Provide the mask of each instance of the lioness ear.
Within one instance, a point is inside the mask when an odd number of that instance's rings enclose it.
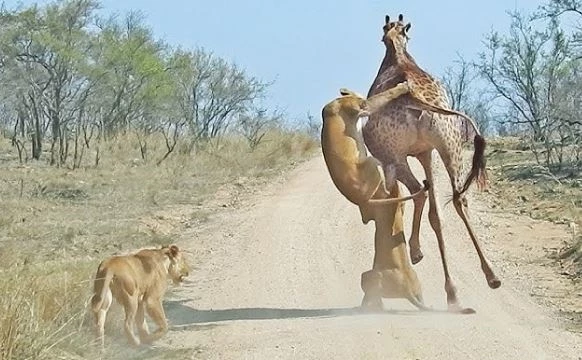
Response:
[[[347,96],[351,94],[351,91],[349,89],[345,88],[340,88],[340,90],[339,91],[341,96]]]

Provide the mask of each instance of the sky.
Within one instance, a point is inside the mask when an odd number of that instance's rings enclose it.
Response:
[[[489,0],[485,1],[449,0],[430,1],[424,0],[300,0],[288,1],[266,0],[101,0],[103,14],[118,13],[122,14],[130,10],[141,10],[156,36],[172,44],[187,48],[201,47],[244,68],[247,73],[267,82],[274,81],[265,105],[285,111],[290,121],[303,121],[308,112],[318,118],[323,106],[338,95],[339,88],[344,87],[366,94],[376,74],[385,51],[384,45],[380,42],[385,14],[395,19],[401,12],[412,25],[408,49],[419,65],[432,74],[438,76],[454,63],[458,53],[467,59],[474,58],[483,48],[483,37],[492,30],[506,32],[509,26],[508,10],[532,11],[545,2],[541,0]],[[50,1],[4,1],[10,9],[18,4],[46,3]]]

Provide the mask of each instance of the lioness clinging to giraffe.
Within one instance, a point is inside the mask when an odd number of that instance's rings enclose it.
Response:
[[[367,207],[375,204],[390,203],[412,199],[417,196],[421,195],[425,188],[410,196],[401,198],[395,198],[371,199],[378,190],[384,194],[388,193],[384,186],[383,172],[380,167],[381,163],[376,159],[368,155],[360,132],[357,128],[357,123],[360,117],[367,116],[379,109],[388,102],[408,92],[408,87],[404,82],[392,88],[370,98],[366,99],[352,91],[345,89],[340,90],[341,97],[337,98],[325,105],[322,111],[323,126],[321,136],[322,150],[325,162],[333,182],[341,193],[351,202],[361,207],[363,219],[365,223],[369,221],[365,215]]]
[[[422,194],[422,190],[408,197],[401,197],[399,186],[395,182],[388,192],[384,185],[384,180],[378,161],[368,155],[362,137],[356,125],[359,118],[373,113],[389,102],[409,91],[407,83],[401,83],[385,91],[367,99],[347,89],[339,90],[342,96],[325,105],[322,111],[323,124],[322,131],[322,149],[327,168],[336,187],[349,201],[359,206],[364,224],[374,219],[375,227],[375,255],[372,269],[361,274],[361,286],[364,293],[362,308],[369,310],[382,310],[382,298],[406,298],[419,309],[428,310],[423,301],[420,282],[408,258],[403,230],[402,218],[403,210],[401,202]],[[429,189],[426,183],[425,190]]]
[[[484,152],[485,142],[472,119],[448,109],[449,103],[443,88],[434,78],[420,68],[407,50],[408,32],[412,24],[404,24],[402,14],[397,21],[391,22],[387,15],[382,40],[386,47],[386,53],[376,77],[367,96],[373,96],[404,81],[408,81],[411,92],[394,100],[375,113],[370,115],[369,120],[363,128],[363,135],[366,145],[370,151],[383,165],[386,181],[386,187],[390,188],[397,180],[402,182],[412,194],[422,187],[412,173],[407,162],[407,156],[414,156],[419,160],[424,169],[428,182],[433,184],[434,180],[432,169],[432,152],[435,148],[442,158],[448,173],[453,191],[453,204],[466,227],[479,256],[482,269],[491,288],[498,288],[501,284],[483,253],[466,215],[467,202],[464,193],[475,179],[482,188],[486,183]],[[430,223],[437,237],[445,278],[445,287],[449,308],[452,312],[462,310],[457,299],[455,286],[449,274],[439,212],[433,186],[429,191],[429,217]],[[457,117],[451,116],[453,114],[463,116],[463,122],[467,122],[476,134],[474,139],[475,151],[471,171],[463,183],[460,178],[462,166],[462,130]],[[426,198],[419,196],[414,199],[413,227],[409,244],[412,263],[418,262],[424,257],[420,249],[419,236],[420,221]]]

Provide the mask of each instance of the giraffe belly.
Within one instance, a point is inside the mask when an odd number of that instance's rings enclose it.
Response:
[[[427,150],[431,148],[430,144],[427,144],[419,129],[420,125],[419,118],[410,111],[399,106],[400,107],[387,107],[381,110],[381,113],[370,116],[368,121],[362,131],[365,143],[371,154],[384,164],[401,161],[408,155],[413,155]]]

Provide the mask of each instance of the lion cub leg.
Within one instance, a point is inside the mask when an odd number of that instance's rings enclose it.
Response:
[[[158,329],[147,337],[145,343],[151,343],[159,339],[165,335],[168,330],[168,326],[167,322],[163,308],[161,299],[154,299],[150,298],[145,300],[146,304],[146,309],[148,314],[156,324],[158,327]]]
[[[145,317],[145,309],[143,300],[138,302],[138,306],[136,315],[136,319],[135,323],[138,330],[138,333],[141,341],[145,343],[147,340],[149,335],[149,331],[147,323]]]
[[[95,322],[97,333],[97,337],[101,344],[101,348],[104,349],[105,345],[105,341],[104,330],[106,318],[109,309],[112,304],[113,300],[112,294],[110,290],[107,290],[104,297],[100,307],[93,310],[94,314]]]
[[[138,308],[138,300],[136,296],[132,296],[126,293],[125,300],[123,304],[125,311],[126,318],[125,319],[124,329],[127,337],[131,344],[135,346],[139,346],[141,342],[138,337],[134,334],[134,328],[135,320]]]

